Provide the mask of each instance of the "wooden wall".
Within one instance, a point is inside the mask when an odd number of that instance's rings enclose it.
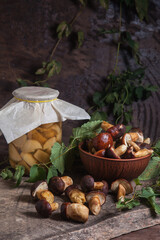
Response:
[[[42,61],[47,60],[56,41],[55,28],[62,21],[70,21],[77,11],[77,6],[73,0],[63,0],[59,1],[55,0],[0,0],[0,100],[0,108],[12,97],[12,91],[18,87],[16,79],[19,78],[33,79],[35,70],[41,66]],[[79,49],[73,48],[73,42],[71,38],[62,40],[55,54],[55,58],[62,63],[62,70],[60,74],[53,77],[49,82],[50,87],[60,90],[60,98],[69,102],[77,105],[87,110],[90,106],[90,100],[93,93],[104,86],[104,80],[108,74],[114,68],[117,47],[114,43],[114,38],[110,34],[103,37],[98,34],[99,29],[104,28],[108,30],[119,26],[119,18],[118,5],[112,4],[107,12],[93,1],[89,1],[92,2],[91,7],[84,10],[74,25],[74,31],[83,30],[85,33],[85,38],[83,46]],[[128,30],[134,34],[134,39],[138,41],[140,47],[141,59],[146,68],[146,72],[145,83],[149,83],[160,86],[160,18],[160,2],[157,0],[151,0],[149,10],[149,23],[139,21],[138,17],[130,15],[128,11],[123,11],[122,30]],[[132,125],[141,127],[146,136],[150,136],[153,141],[157,139],[160,135],[160,129],[159,125],[160,115],[160,95],[157,91],[150,98],[143,102],[133,103],[133,109],[134,113]],[[119,59],[119,69],[126,69],[126,66],[135,67],[135,63],[126,52],[121,51]],[[80,122],[69,121],[64,124],[64,139],[67,140],[73,126],[78,126]],[[6,147],[5,140],[1,137],[1,141],[5,151]],[[128,22],[128,16],[130,16],[130,20]]]

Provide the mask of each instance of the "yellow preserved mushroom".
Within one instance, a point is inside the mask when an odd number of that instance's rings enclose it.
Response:
[[[60,122],[56,123],[52,123],[44,124],[29,132],[17,139],[13,141],[9,144],[9,161],[11,165],[11,166],[15,168],[17,164],[22,165],[25,167],[27,175],[29,173],[30,167],[31,167],[35,164],[45,163],[45,164],[49,162],[50,158],[51,149],[55,142],[57,142],[61,143],[62,137],[62,124],[63,123]]]

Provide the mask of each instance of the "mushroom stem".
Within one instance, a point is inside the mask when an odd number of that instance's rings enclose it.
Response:
[[[54,211],[58,209],[59,205],[58,203],[54,202],[50,204],[52,209],[52,211]]]
[[[62,176],[61,178],[63,181],[65,185],[64,188],[64,190],[69,186],[73,184],[73,181],[71,177],[67,176]]]
[[[94,182],[94,190],[101,190],[103,188],[104,184],[103,182]]]
[[[138,157],[142,157],[148,155],[148,154],[152,154],[153,152],[153,150],[151,149],[144,149],[146,148],[142,149],[136,152],[135,155],[136,159]]]
[[[125,197],[126,193],[125,187],[121,184],[119,184],[118,191],[117,199],[118,201],[121,200],[121,202],[124,202]]]
[[[70,202],[83,204],[86,202],[85,194],[81,191],[78,189],[72,189],[69,193],[69,199],[72,201]]]
[[[99,197],[95,195],[96,196],[93,196],[90,200],[88,204],[89,204],[89,208],[91,212],[95,215],[98,215],[101,209],[101,205],[100,202]]]
[[[140,150],[140,148],[136,143],[131,140],[132,141],[128,141],[128,142],[132,147],[133,145],[133,149],[134,148],[136,152]]]
[[[129,133],[133,142],[135,142],[139,137],[138,133],[136,132],[131,132]]]
[[[123,155],[126,151],[127,150],[127,146],[124,144],[121,145],[115,149],[115,151],[119,157],[120,156]]]

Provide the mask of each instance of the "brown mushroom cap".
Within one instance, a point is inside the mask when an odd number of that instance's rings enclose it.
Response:
[[[53,194],[57,195],[61,195],[63,193],[65,188],[65,184],[63,180],[59,177],[52,177],[49,182],[49,189]]]
[[[96,151],[103,149],[105,149],[113,145],[113,139],[110,133],[106,132],[101,132],[103,133],[100,133],[95,137],[92,139],[93,146]]]
[[[106,201],[106,196],[103,192],[99,191],[93,191],[89,192],[86,196],[87,203],[88,202],[89,202],[91,198],[95,197],[95,196],[99,198],[100,202],[100,205],[103,205]]]
[[[120,157],[116,152],[114,148],[115,147],[110,146],[112,147],[107,148],[105,153],[105,157],[109,158],[120,159]]]
[[[36,182],[33,184],[32,183],[31,190],[31,195],[33,199],[37,199],[37,192],[44,191],[44,190],[48,190],[48,186],[46,181],[42,180]]]
[[[112,181],[111,187],[111,191],[116,192],[118,191],[119,184],[120,184],[125,188],[126,192],[126,194],[129,194],[133,192],[133,187],[132,186],[127,180],[123,179],[119,179],[115,180],[113,183]]]
[[[124,134],[126,130],[126,129],[125,125],[121,124],[117,124],[117,125],[111,127],[107,130],[108,134],[109,132],[113,138],[113,140],[115,140],[119,138],[124,135]]]
[[[84,192],[88,192],[93,190],[94,188],[94,178],[90,175],[86,175],[82,177],[80,184],[81,187]]]
[[[46,218],[50,216],[52,213],[52,208],[49,202],[45,200],[38,200],[40,201],[36,202],[35,207],[37,211],[41,216]]]

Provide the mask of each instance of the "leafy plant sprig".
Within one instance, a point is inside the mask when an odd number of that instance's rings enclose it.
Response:
[[[25,167],[20,165],[17,165],[14,171],[12,168],[12,167],[9,166],[2,170],[0,174],[1,177],[6,180],[10,179],[16,182],[16,186],[17,188],[20,184],[22,180],[22,178],[25,172]]]
[[[126,123],[131,122],[130,121],[132,117],[132,112],[131,105],[134,101],[143,100],[150,96],[152,92],[157,90],[157,87],[150,85],[146,85],[142,84],[142,80],[144,76],[145,71],[144,68],[139,68],[134,71],[130,71],[130,70],[124,72],[117,75],[111,74],[107,77],[106,86],[103,90],[98,92],[98,91],[94,93],[93,98],[94,106],[97,110],[101,110],[102,112],[103,107],[107,105],[112,111],[117,123],[119,121],[123,121],[126,125]],[[129,110],[127,110],[127,107],[129,107]]]

